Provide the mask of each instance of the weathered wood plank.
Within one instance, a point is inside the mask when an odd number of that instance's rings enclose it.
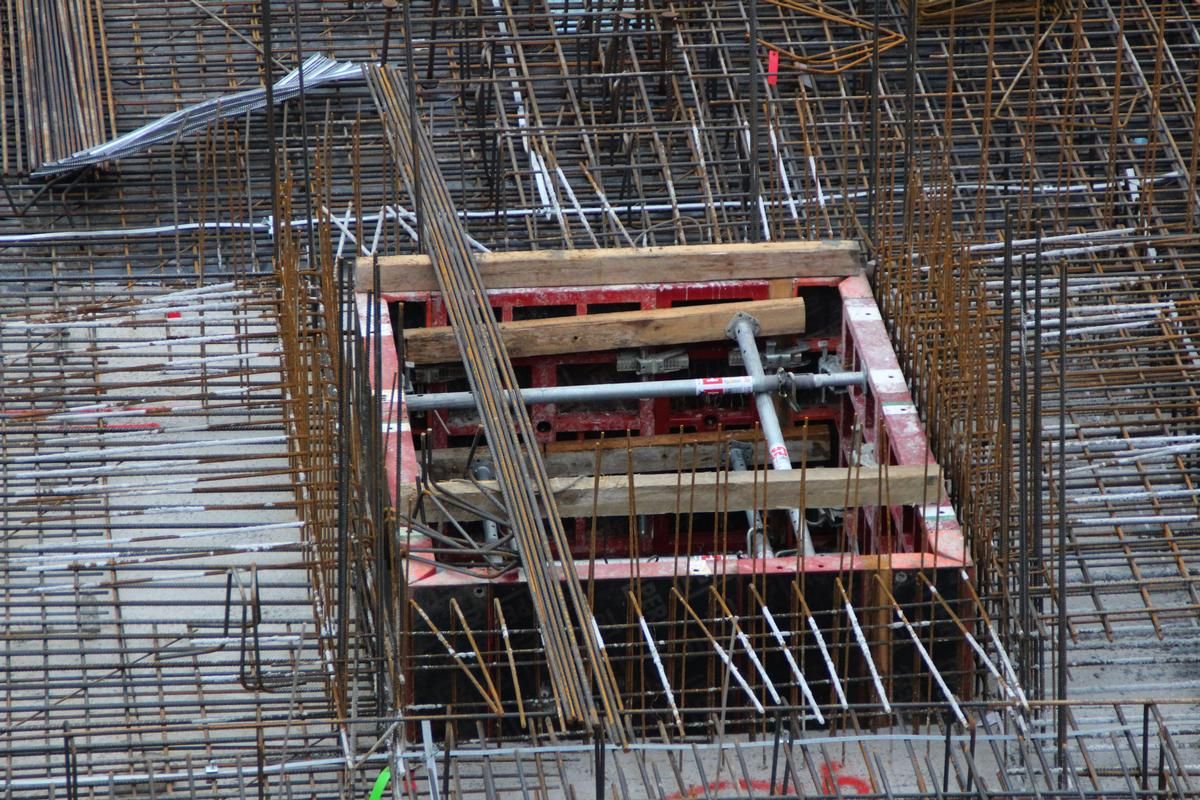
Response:
[[[725,330],[734,314],[740,311],[753,315],[759,322],[763,336],[804,332],[805,308],[802,298],[782,299],[597,314],[502,323],[500,327],[509,356],[513,358],[714,341],[725,339]],[[455,361],[461,356],[451,326],[405,330],[405,359],[419,364]]]
[[[476,254],[485,286],[490,289],[700,282],[723,280],[792,278],[797,277],[844,277],[856,274],[862,269],[857,242],[845,240],[821,240],[717,245],[686,245],[656,248],[617,248],[574,250],[542,250]],[[391,293],[435,291],[439,290],[428,255],[402,255],[378,257],[381,291]],[[373,284],[374,257],[360,257],[356,264],[356,287],[359,292],[369,291]]]
[[[885,480],[880,480],[877,469],[816,468],[777,472],[697,472],[694,496],[691,491],[691,475],[683,479],[691,509],[695,513],[751,508],[778,509],[794,507],[799,500],[803,480],[807,507],[842,507],[849,500],[850,507],[875,506],[882,501],[892,505],[906,505],[937,501],[941,492],[941,473],[936,466],[894,466],[889,468]],[[596,490],[596,478],[590,475],[551,478],[558,510],[563,517],[590,516],[594,508],[599,516],[626,516],[629,512],[629,483],[626,475],[601,476]],[[676,474],[635,474],[633,485],[637,514],[675,513],[677,509],[680,479]],[[438,483],[442,490],[476,506],[490,507],[477,486],[469,480],[449,480]],[[403,507],[408,508],[410,499],[402,496]]]
[[[607,439],[602,443],[596,440],[554,444],[543,452],[543,459],[550,476],[574,476],[584,474],[595,474],[596,452],[600,454],[600,475],[626,474],[631,455],[634,473],[675,472],[680,466],[690,474],[684,479],[689,482],[691,469],[710,470],[722,465],[717,462],[724,457],[724,443],[735,438],[727,431],[714,436],[697,439],[697,434],[686,435],[681,446],[679,435],[631,438],[628,453],[624,436]],[[787,446],[793,462],[819,463],[830,457],[829,434],[824,426],[813,426],[806,440],[794,432],[785,432]],[[435,449],[429,457],[433,480],[441,480],[462,477],[471,447]],[[756,431],[739,431],[741,440],[755,442],[761,437]],[[477,458],[488,459],[488,448],[480,447],[474,452]],[[560,450],[553,447],[563,444],[589,446]]]

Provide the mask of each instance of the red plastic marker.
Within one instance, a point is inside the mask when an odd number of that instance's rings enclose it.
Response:
[[[182,316],[181,312],[177,311],[170,311],[166,313],[166,319],[178,319]]]
[[[768,54],[767,83],[771,86],[776,86],[778,78],[779,55],[778,51],[770,50]]]

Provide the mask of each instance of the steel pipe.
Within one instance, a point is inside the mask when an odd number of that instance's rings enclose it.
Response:
[[[772,467],[777,470],[791,470],[792,466],[772,398],[769,391],[755,391],[754,396],[763,433],[766,440]],[[727,335],[736,340],[751,382],[766,379],[755,337],[760,325],[753,317],[743,312],[737,312],[727,329]],[[789,512],[797,539],[797,545],[802,548],[805,556],[815,555],[815,550],[806,524],[798,508],[791,508]]]
[[[621,400],[710,395],[769,394],[783,387],[798,390],[810,390],[865,385],[866,377],[863,372],[847,372],[834,375],[798,373],[761,374],[757,376],[743,376],[549,387],[521,389],[521,397],[526,404],[573,402],[603,403]],[[475,408],[475,398],[471,392],[451,392],[447,393],[409,395],[405,402],[410,413],[439,409]]]
[[[493,520],[485,518],[482,522],[485,548],[493,547],[500,541],[500,532],[497,523]],[[476,480],[483,481],[495,480],[495,473],[488,464],[481,462],[475,462],[471,469],[472,475]],[[496,555],[488,555],[487,561],[497,567],[502,566],[504,559]]]
[[[747,548],[753,555],[768,558],[776,557],[771,547],[761,515],[755,507],[744,511],[748,522]],[[752,447],[749,443],[741,442],[735,442],[730,444],[729,453],[729,459],[730,467],[735,471],[746,471],[750,469],[748,456],[752,457]]]

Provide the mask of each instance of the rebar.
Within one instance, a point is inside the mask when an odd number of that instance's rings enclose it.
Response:
[[[386,764],[398,796],[555,796],[599,785],[613,797],[763,796],[1180,798],[1195,795],[1197,554],[1198,361],[1196,125],[1200,109],[1200,23],[1194,5],[1176,0],[824,2],[417,2],[403,6],[404,69],[385,73],[408,98],[384,124],[366,81],[305,82],[305,99],[229,116],[89,170],[32,179],[30,171],[199,103],[258,88],[318,51],[343,64],[378,64],[400,25],[380,4],[10,0],[0,5],[0,253],[0,447],[5,689],[0,781],[6,794],[364,797]],[[472,546],[448,524],[424,544],[392,503],[387,465],[401,473],[402,383],[379,380],[388,353],[379,331],[424,298],[351,297],[340,259],[425,251],[456,225],[474,252],[843,237],[863,241],[877,299],[971,550],[966,568],[897,575],[888,559],[822,584],[813,557],[790,558],[781,584],[736,576],[742,515],[691,513],[688,488],[698,470],[725,469],[727,439],[679,439],[666,470],[680,486],[672,554],[634,561],[611,594],[599,578],[638,552],[637,520],[581,519],[576,535]],[[545,564],[566,553],[596,599],[569,609],[560,630],[592,636],[579,608],[606,609],[574,678],[612,685],[610,701],[628,738],[564,733],[547,677],[543,625],[512,589],[526,543]],[[479,610],[413,593],[408,576],[424,563],[485,587]],[[803,452],[864,470],[891,445],[860,432],[861,443],[803,435]],[[536,438],[517,407],[498,399],[484,419],[522,449]],[[611,432],[583,476],[628,472]],[[425,139],[423,168],[396,154],[393,137]],[[449,686],[445,695],[412,692],[420,676]],[[532,579],[548,597],[558,579],[541,571]]]

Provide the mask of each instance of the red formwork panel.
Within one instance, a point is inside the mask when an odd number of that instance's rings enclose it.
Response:
[[[926,465],[937,468],[923,425],[868,282],[863,275],[842,280],[839,286],[843,307],[843,362],[846,369],[866,371],[868,380],[865,389],[853,389],[847,394],[842,414],[843,444],[848,459],[854,425],[859,425],[863,442],[871,445],[876,462],[888,465]],[[858,524],[867,526],[871,552],[929,552],[952,564],[968,567],[969,561],[960,524],[944,490],[940,497],[934,497],[910,514],[900,507],[891,508],[892,525],[880,526],[876,516],[859,517]],[[875,527],[885,527],[897,534],[900,540],[880,541],[884,533]]]
[[[792,296],[813,288],[826,288],[837,305],[834,327],[826,336],[807,339],[809,349],[839,354],[844,368],[868,373],[867,387],[850,391],[829,405],[793,413],[789,422],[827,420],[837,428],[841,464],[846,464],[864,449],[883,465],[927,465],[936,470],[923,427],[865,276],[846,278],[813,278],[792,280]],[[922,505],[848,514],[844,522],[860,546],[860,554],[824,554],[803,559],[793,557],[767,558],[696,552],[681,558],[612,558],[594,565],[595,579],[627,580],[633,575],[667,577],[673,575],[851,571],[880,569],[971,569],[957,517],[944,491]],[[696,284],[653,284],[576,289],[518,289],[489,291],[489,298],[501,321],[545,315],[547,307],[556,315],[580,315],[604,310],[666,308],[682,304],[758,300],[779,295],[779,284],[766,281],[733,281]],[[563,411],[547,403],[530,409],[542,442],[603,432],[624,436],[752,427],[757,420],[753,404],[704,413],[671,407],[670,401],[644,400],[634,409],[615,412],[598,409]],[[386,313],[382,315],[383,373],[371,379],[384,386],[382,414],[389,483],[396,497],[401,483],[415,484],[418,470],[413,426],[394,387],[401,385],[394,333]],[[553,386],[563,368],[612,362],[614,353],[589,353],[562,357],[514,360],[534,386]],[[521,581],[518,571],[497,577],[413,563],[406,566],[410,581],[428,586]],[[385,303],[421,304],[424,325],[448,325],[444,304],[435,293],[385,295]],[[439,447],[476,434],[476,423],[449,424],[444,420],[428,431],[428,446]],[[366,325],[368,298],[358,297],[361,324]],[[591,577],[593,566],[580,562],[580,576]],[[871,463],[862,469],[884,469]]]
[[[585,315],[603,310],[643,310],[669,308],[689,304],[762,300],[772,296],[772,283],[764,280],[601,287],[582,289],[513,289],[488,292],[498,320],[505,322],[533,317]],[[680,431],[706,431],[754,426],[756,418],[752,405],[742,409],[717,409],[712,413],[674,409],[668,399],[638,401],[636,409],[617,411],[606,410],[564,411],[549,403],[530,406],[530,414],[540,442],[545,443],[566,439],[573,433],[581,435],[600,432],[646,436]],[[514,359],[513,363],[519,374],[528,375],[528,385],[542,387],[559,385],[564,372],[613,364],[614,353],[584,353],[551,357]],[[449,322],[445,306],[436,293],[413,293],[387,296],[390,301],[423,304],[425,326],[446,326]],[[457,440],[474,436],[476,425],[451,417],[428,429],[430,447],[445,447]],[[814,351],[838,349],[836,337],[810,339],[805,344]],[[721,358],[726,350],[691,348],[693,358]],[[834,286],[835,279],[796,280],[793,292],[803,286]],[[445,384],[429,384],[428,391],[445,391]]]

